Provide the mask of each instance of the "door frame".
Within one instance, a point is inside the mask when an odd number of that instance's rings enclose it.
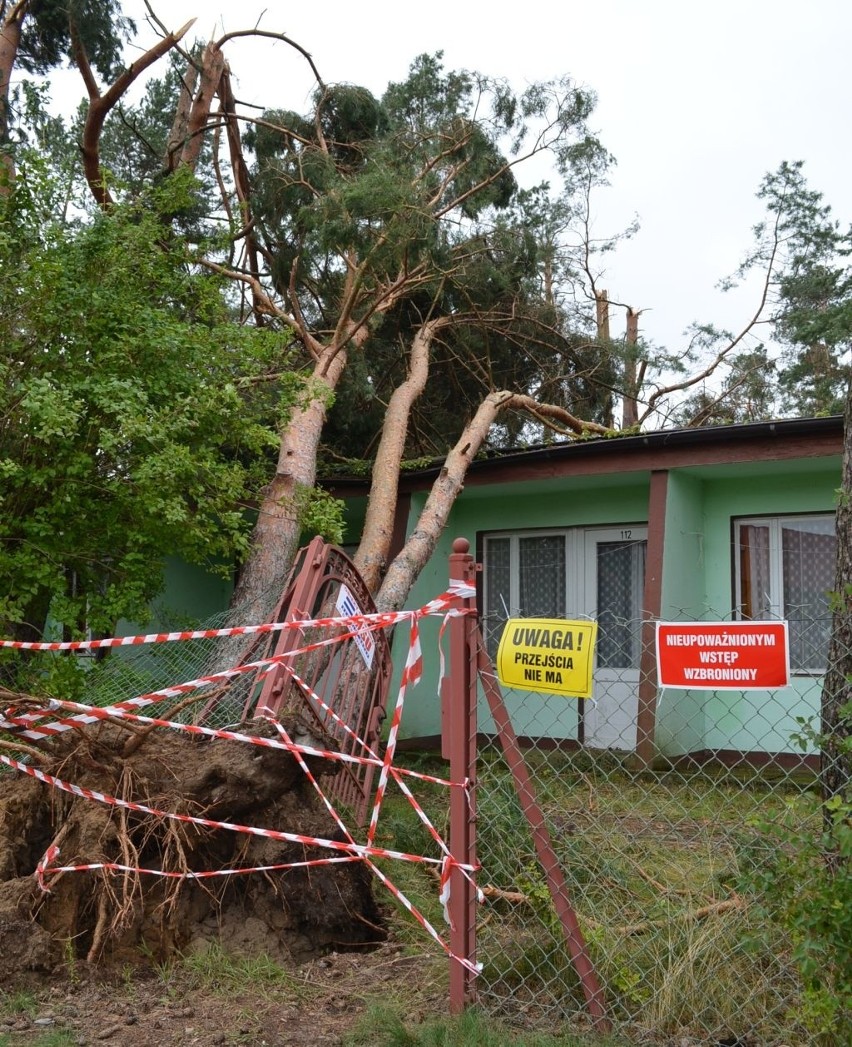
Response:
[[[598,648],[595,655],[593,698],[581,701],[579,739],[582,745],[590,744],[587,738],[590,702],[594,703],[595,712],[600,707],[599,703],[609,696],[613,706],[612,718],[616,709],[621,712],[628,703],[633,707],[631,721],[627,730],[619,730],[619,737],[632,739],[629,749],[612,745],[603,745],[596,748],[632,751],[635,743],[639,704],[638,697],[641,657],[641,628],[646,568],[636,590],[637,601],[636,616],[638,638],[635,665],[621,668],[601,669],[598,664]],[[626,523],[584,528],[583,557],[585,573],[583,591],[585,613],[598,621],[597,567],[597,548],[600,543],[644,542],[647,554],[649,528],[647,523]],[[609,695],[599,693],[605,681]],[[607,673],[616,674],[607,680],[603,679]],[[624,694],[619,699],[618,690],[623,690]]]
[[[478,531],[477,536],[477,553],[484,570],[478,576],[480,610],[485,611],[486,581],[486,551],[488,540],[562,536],[565,541],[565,571],[564,614],[568,617],[591,617],[591,612],[597,610],[597,585],[596,581],[597,559],[592,553],[600,541],[619,541],[632,540],[648,542],[649,523],[645,521],[628,521],[617,523],[538,527],[488,531]],[[591,699],[579,699],[577,742],[581,745],[586,745],[585,705]],[[509,564],[510,590],[518,588],[519,562],[515,553]],[[640,666],[637,659],[635,688],[638,714],[638,690],[640,675]],[[642,585],[639,592],[639,618],[645,589]],[[510,594],[508,611],[512,614],[517,611]]]

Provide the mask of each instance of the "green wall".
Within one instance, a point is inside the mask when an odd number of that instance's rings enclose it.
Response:
[[[787,514],[834,510],[834,492],[839,483],[839,472],[834,462],[811,461],[800,463],[765,463],[762,476],[756,472],[755,464],[728,471],[728,475],[709,477],[702,482],[695,476],[670,476],[670,501],[667,523],[664,577],[665,616],[677,621],[680,606],[690,610],[701,605],[692,589],[701,582],[706,620],[715,621],[731,618],[734,604],[732,521],[738,517],[766,514]],[[695,749],[772,752],[799,751],[790,738],[800,730],[797,717],[812,718],[818,714],[821,680],[810,676],[795,676],[788,687],[774,691],[667,691],[659,698],[658,745],[668,756],[685,752],[684,741]],[[686,542],[678,539],[678,527],[670,528],[672,514],[681,514],[680,533],[695,526],[699,503],[703,519],[697,527],[700,547],[691,553]],[[700,740],[692,734],[699,721],[699,709],[704,714]],[[691,512],[685,501],[687,490],[695,497]],[[694,572],[694,581],[683,581]]]
[[[733,601],[732,519],[742,516],[833,510],[839,463],[818,461],[778,462],[674,470],[669,474],[662,593],[663,620],[719,620],[731,617]],[[433,558],[413,588],[408,607],[422,606],[446,588],[449,556],[454,538],[467,537],[475,554],[477,533],[540,527],[602,526],[647,520],[648,473],[586,478],[560,478],[499,486],[468,486],[454,506]],[[813,717],[819,709],[819,679],[795,676],[789,687],[775,692],[701,691],[666,690],[658,696],[657,747],[669,757],[702,750],[796,751],[790,737],[798,731],[797,717]],[[579,701],[507,690],[505,696],[517,733],[576,739]],[[420,686],[408,696],[401,737],[433,736],[440,733],[438,619],[423,624],[424,676]],[[395,665],[403,665],[408,637],[399,629],[395,641]],[[425,493],[413,497],[408,525],[410,531],[425,500]],[[479,727],[487,732],[492,724],[481,702]]]
[[[180,627],[185,625],[193,627],[226,610],[233,590],[233,578],[215,574],[200,567],[169,557],[166,561],[164,590],[152,606],[153,620],[150,628]],[[122,621],[119,635],[129,635],[138,628]]]
[[[705,614],[705,550],[704,485],[698,477],[681,471],[671,471],[669,475],[667,488],[661,611],[662,620],[700,620]],[[670,689],[658,693],[657,702],[655,743],[658,750],[668,756],[678,756],[704,748],[705,720],[705,705],[702,693]]]
[[[648,501],[648,474],[632,474],[626,477],[600,477],[530,482],[492,487],[467,487],[451,511],[447,525],[432,558],[415,585],[407,606],[416,609],[446,590],[448,579],[448,560],[455,537],[466,537],[475,556],[477,533],[538,527],[572,527],[646,522]],[[577,739],[580,699],[503,689],[506,702],[517,734],[568,739]],[[424,654],[424,674],[421,682],[407,699],[400,732],[402,738],[435,736],[440,733],[439,668],[438,648],[439,619],[428,619],[421,628],[421,642]],[[394,664],[397,670],[392,692],[393,701],[399,669],[404,662],[408,639],[404,630],[397,630],[394,647]],[[480,700],[479,730],[490,733],[493,727],[484,699]],[[408,530],[412,530],[426,497],[419,493],[412,501]]]
[[[840,473],[839,458],[678,469],[669,473],[662,589],[663,620],[729,619],[732,611],[732,518],[745,516],[833,510]],[[498,485],[469,483],[453,507],[433,557],[413,587],[407,606],[416,609],[447,589],[448,559],[455,537],[467,537],[473,554],[477,552],[477,536],[485,532],[533,528],[601,526],[647,522],[649,479],[648,472],[586,477],[555,477]],[[668,690],[658,695],[657,744],[661,752],[673,756],[701,750],[796,751],[789,737],[799,729],[795,717],[813,717],[819,709],[820,679],[800,675],[786,688],[773,692],[698,691]],[[231,591],[230,582],[176,561],[168,561],[166,590],[155,606],[155,626],[203,621],[226,608]],[[431,617],[421,624],[424,678],[408,695],[400,733],[403,738],[436,736],[440,733],[439,670],[438,642],[441,619]],[[577,738],[579,700],[517,691],[504,692],[517,733],[565,738]],[[346,546],[356,544],[364,521],[365,497],[346,499]],[[408,644],[408,628],[399,626],[394,635],[395,678],[388,702],[392,707]],[[425,502],[427,491],[413,494],[406,529],[410,533]],[[492,723],[481,702],[480,730],[489,731]],[[123,632],[136,631],[125,623]]]

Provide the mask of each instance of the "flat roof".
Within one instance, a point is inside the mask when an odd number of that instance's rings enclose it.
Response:
[[[636,471],[752,461],[823,457],[841,454],[843,446],[843,415],[833,415],[817,418],[782,419],[759,422],[667,430],[608,437],[594,437],[518,449],[488,449],[473,459],[466,474],[466,483],[483,483],[541,475],[573,474],[580,475],[604,471]],[[400,487],[414,491],[431,482],[439,473],[445,462],[443,457],[424,467],[403,472]],[[341,475],[322,479],[323,484],[339,491],[366,492],[371,478]]]

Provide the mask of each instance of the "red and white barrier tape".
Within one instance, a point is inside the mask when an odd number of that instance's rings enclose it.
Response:
[[[293,754],[348,843],[167,812],[69,783],[0,753],[0,762],[70,794],[164,818],[346,852],[345,856],[253,868],[180,873],[161,870],[135,869],[114,862],[51,868],[60,851],[52,845],[37,866],[36,878],[46,892],[45,876],[62,872],[98,870],[133,872],[173,878],[194,879],[362,860],[453,960],[477,974],[482,967],[454,954],[431,924],[370,858],[381,857],[440,865],[440,898],[448,924],[451,870],[456,867],[470,880],[477,867],[457,862],[404,782],[393,762],[406,691],[423,675],[417,618],[444,613],[438,646],[449,616],[466,612],[450,606],[458,598],[469,598],[476,591],[465,581],[451,581],[449,590],[417,611],[308,620],[271,624],[55,644],[35,644],[0,640],[0,647],[51,651],[72,650],[268,632],[281,628],[342,627],[348,632],[282,655],[239,666],[102,709],[53,700],[49,709],[30,711],[18,717],[9,709],[6,718],[0,718],[0,724],[28,737],[40,738],[92,722],[117,716],[201,734],[286,749]],[[384,757],[382,761],[291,669],[291,675],[361,746],[367,756],[357,757],[293,743],[282,723],[272,720],[284,741],[275,746],[273,739],[155,719],[132,713],[131,709],[245,673],[281,664],[301,653],[350,638],[366,630],[382,629],[406,619],[410,622],[411,638]],[[365,846],[357,844],[305,763],[303,754],[381,766],[381,772]],[[444,853],[441,860],[373,846],[378,820],[388,781],[392,776]],[[37,720],[58,708],[80,709],[76,716],[38,726]],[[412,772],[413,776],[449,785],[462,785],[467,793],[468,783],[453,783]],[[443,655],[441,651],[441,673],[443,677]]]
[[[402,768],[398,768],[391,764],[388,769],[391,775],[423,824],[446,856],[451,858],[449,850],[423,809],[403,780],[404,776],[416,778],[430,783],[448,787],[458,787],[464,789],[469,810],[472,809],[469,781],[455,782]],[[306,696],[313,701],[319,710],[330,717],[338,725],[371,757],[375,757],[374,750],[355,733],[315,691],[287,666],[284,666],[292,678],[303,690]],[[464,872],[465,877],[475,886],[474,879],[469,872]],[[476,888],[479,901],[485,900],[482,892]],[[376,765],[383,763],[376,756]],[[258,710],[263,713],[270,710]]]
[[[214,829],[220,829],[343,852],[362,857],[368,856],[389,858],[417,863],[440,864],[441,860],[369,845],[349,844],[337,841],[278,830],[254,827],[157,809],[144,804],[115,797],[105,793],[67,782],[37,768],[0,753],[0,761],[7,766],[60,790],[83,798],[153,816]],[[473,871],[474,866],[459,866]]]
[[[448,906],[450,891],[449,869],[456,864],[446,844],[434,827],[423,809],[402,779],[399,768],[395,768],[391,762],[388,769],[390,773],[419,818],[445,855],[443,868],[446,873],[446,881],[442,873],[441,887],[441,897],[447,923],[450,923]],[[370,755],[374,755],[373,750],[352,731],[349,727],[319,695],[293,671],[289,667],[285,667],[295,681],[322,712],[328,715]],[[438,784],[464,788],[469,810],[472,809],[469,781],[456,783],[425,775],[423,779]],[[484,895],[477,885],[471,872],[462,869],[463,874],[475,888],[478,902],[484,901]],[[414,662],[420,655],[419,635],[415,644],[413,636],[409,654],[409,661]]]
[[[306,696],[316,705],[317,709],[323,713],[347,734],[367,755],[367,759],[377,766],[381,766],[383,761],[365,741],[361,739],[341,717],[289,666],[285,664],[284,668],[295,682],[301,687]],[[457,783],[435,776],[405,768],[394,768],[399,774],[433,784],[449,787],[464,787],[464,783]],[[266,715],[273,719],[272,711],[265,707],[259,707],[257,711],[259,715]]]
[[[407,898],[366,854],[356,854],[253,867],[243,867],[210,871],[188,871],[180,872],[129,866],[114,862],[100,862],[63,866],[53,864],[59,858],[60,849],[51,844],[39,863],[35,874],[42,891],[50,893],[45,877],[62,873],[92,871],[105,871],[149,875],[178,880],[202,879],[343,863],[364,860],[380,880],[450,957],[475,972],[479,970],[464,958],[456,956],[429,921]],[[338,827],[347,838],[351,849],[361,850],[337,812],[302,758],[302,747],[293,742],[282,724],[274,722],[282,738],[281,747],[293,752],[303,771]],[[446,919],[450,922],[447,908],[450,870],[456,866],[470,877],[468,868],[460,865],[446,852],[441,864],[441,897]],[[99,798],[97,794],[69,785],[69,790],[79,795],[89,793],[91,799]],[[99,794],[104,800],[115,799]],[[133,804],[134,809],[140,809],[140,805]],[[444,849],[443,841],[435,834]],[[324,842],[316,839],[318,846]],[[50,777],[37,774],[38,778]]]
[[[365,861],[371,870],[393,895],[420,924],[426,931],[442,948],[450,958],[460,963],[474,973],[479,973],[481,966],[474,965],[466,958],[455,954],[429,921],[392,882],[376,864],[365,856]],[[354,839],[332,804],[300,755],[296,753],[296,758],[309,781],[319,796],[329,814],[349,841],[354,845]],[[286,741],[291,741],[283,725],[275,723],[279,732]],[[448,854],[442,862],[442,870],[448,867],[448,863],[456,864]]]
[[[298,628],[339,626],[347,631],[285,653],[227,669],[181,684],[151,692],[105,708],[111,712],[143,707],[163,699],[175,697],[244,674],[271,668],[297,656],[348,639],[365,629],[373,630],[408,621],[414,626],[419,616],[444,614],[456,599],[469,595],[473,590],[464,583],[451,583],[448,591],[418,610],[333,618],[312,619],[286,623],[275,623],[270,628]],[[261,626],[245,626],[231,629],[148,635],[143,637],[113,638],[116,640],[83,641],[69,645],[43,644],[26,644],[16,641],[0,641],[0,646],[52,651],[118,645],[125,641],[140,643],[204,637],[233,635],[246,630],[261,630]],[[0,727],[18,732],[24,737],[35,739],[64,732],[76,726],[94,722],[83,715],[44,725],[24,727],[41,717],[36,714],[26,713],[19,717],[7,717],[0,721]],[[422,656],[408,668],[410,682],[417,682],[422,672]]]
[[[129,866],[112,862],[102,862],[65,866],[58,866],[51,864],[57,860],[60,854],[60,849],[52,844],[39,863],[35,874],[41,890],[45,893],[51,893],[46,883],[46,877],[65,873],[91,871],[125,872],[179,880],[197,880],[228,876],[245,875],[254,873],[282,871],[298,868],[347,863],[365,860],[360,856],[350,855],[252,867],[240,867],[209,871],[189,871],[181,872]]]
[[[377,828],[378,819],[385,793],[389,774],[389,768],[393,761],[407,688],[414,675],[422,670],[422,654],[419,641],[419,633],[416,620],[411,621],[411,639],[388,735],[385,754],[376,791],[367,837],[368,843],[372,845]]]
[[[382,759],[376,755],[361,756],[319,748],[299,743],[287,744],[278,739],[248,734],[227,729],[220,729],[151,717],[112,707],[105,708],[50,698],[48,706],[42,711],[37,710],[36,715],[49,715],[62,708],[85,714],[91,721],[119,719],[147,726],[168,728],[186,733],[287,751],[296,752],[335,761],[378,767],[382,767]],[[464,785],[405,768],[394,768],[398,774],[445,786]],[[0,728],[8,729],[16,727],[16,719],[13,715],[9,720],[0,718]],[[59,723],[72,723],[70,719],[55,721]],[[73,722],[75,727],[79,721],[75,718]]]
[[[180,684],[167,687],[103,708],[105,712],[112,714],[117,710],[130,710],[152,704],[167,698],[177,697],[216,683],[260,670],[268,670],[298,655],[350,639],[352,634],[346,633],[320,640],[277,656],[261,659],[223,670]],[[62,733],[74,727],[95,721],[82,715],[53,723],[35,726],[19,731],[23,736],[34,739]],[[32,723],[40,718],[40,714],[27,712],[18,717],[8,717],[0,725],[6,729],[23,728],[25,724]]]
[[[0,640],[0,648],[50,652],[91,650],[124,646],[134,646],[157,643],[226,637],[314,627],[338,627],[350,630],[353,635],[357,631],[385,628],[408,619],[412,616],[435,615],[443,613],[454,600],[474,596],[476,590],[466,582],[451,580],[447,591],[415,611],[381,612],[343,617],[295,620],[215,629],[145,634],[83,641],[39,642]]]

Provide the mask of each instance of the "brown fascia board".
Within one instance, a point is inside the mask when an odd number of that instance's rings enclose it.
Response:
[[[471,462],[465,481],[466,486],[545,478],[563,475],[598,475],[608,473],[641,472],[708,465],[823,457],[843,453],[843,416],[833,415],[819,418],[794,419],[653,432],[635,435],[598,438],[517,451],[495,452]],[[322,484],[338,496],[368,493],[370,478],[341,476],[323,479]],[[400,479],[400,491],[415,491],[429,487],[444,463],[437,461],[434,466],[403,473]]]

